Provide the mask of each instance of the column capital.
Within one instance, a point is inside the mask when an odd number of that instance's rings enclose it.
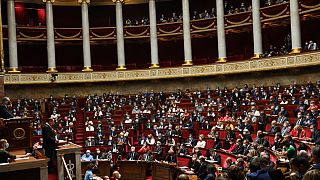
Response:
[[[90,0],[78,0],[78,3],[82,4],[83,3],[89,4],[90,2]]]
[[[120,2],[121,3],[125,3],[125,0],[111,0],[115,3]]]
[[[41,0],[45,3],[54,3],[56,1],[54,0]]]

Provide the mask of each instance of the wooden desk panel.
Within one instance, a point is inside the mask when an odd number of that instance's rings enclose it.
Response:
[[[152,164],[152,179],[155,180],[165,180],[163,179],[170,180],[175,180],[177,176],[177,171],[176,166],[177,166],[176,164],[158,163],[156,163],[156,162]]]
[[[126,180],[126,179],[130,180],[134,179],[135,180],[145,180],[147,175],[147,168],[149,163],[145,161],[119,161],[121,177],[121,179]]]
[[[0,175],[1,179],[9,179],[13,180],[20,179],[44,180],[48,180],[48,170],[47,165],[48,159],[36,159],[33,157],[29,157],[29,159],[23,160],[18,160],[14,162],[12,162],[7,165],[1,165],[0,168]]]

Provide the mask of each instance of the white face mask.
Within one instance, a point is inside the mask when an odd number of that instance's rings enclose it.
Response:
[[[4,145],[4,149],[8,149],[9,147],[9,143],[8,142]]]

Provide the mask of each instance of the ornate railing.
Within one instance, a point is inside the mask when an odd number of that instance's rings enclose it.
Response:
[[[142,80],[153,79],[176,78],[204,76],[210,76],[224,74],[229,74],[262,71],[275,70],[300,67],[315,66],[320,66],[320,51],[312,52],[295,55],[291,55],[272,58],[265,58],[257,60],[249,60],[237,62],[232,62],[221,64],[211,64],[199,66],[180,67],[170,68],[149,69],[139,70],[113,71],[82,72],[58,73],[52,79],[53,75],[49,73],[32,73],[28,74],[24,73],[12,74],[5,74],[5,84],[36,84],[59,83],[91,82],[121,81],[126,80]]]
[[[289,2],[283,3],[261,8],[261,21],[264,23],[271,22],[282,19],[289,18]],[[46,27],[17,27],[17,41],[46,41]],[[252,12],[244,12],[230,15],[225,15],[225,27],[228,33],[228,29],[232,30],[236,28],[238,30],[252,24]],[[81,28],[55,28],[55,37],[56,41],[78,41],[82,39],[82,32]],[[90,37],[92,41],[107,40],[116,40],[116,27],[97,27],[95,28],[90,28]],[[214,32],[216,29],[216,18],[211,18],[209,19],[195,20],[191,22],[191,33],[194,34],[208,32]],[[175,23],[165,23],[157,25],[158,33],[158,37],[165,37],[169,36],[182,35],[182,23],[177,22]],[[124,35],[126,39],[143,38],[149,38],[149,26],[128,26],[124,28]],[[302,15],[311,14],[320,10],[320,6],[318,0],[304,0],[299,3],[300,14]],[[4,26],[4,38],[7,39],[7,28]]]

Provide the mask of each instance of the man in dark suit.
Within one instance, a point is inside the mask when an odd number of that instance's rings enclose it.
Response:
[[[197,173],[199,179],[204,179],[207,175],[207,163],[205,161],[205,157],[201,156],[199,157],[200,161],[200,166],[198,171],[198,175]]]
[[[171,148],[168,152],[168,154],[165,160],[166,161],[169,163],[176,163],[177,161],[177,159],[175,155],[173,150]]]
[[[311,137],[309,141],[310,141],[316,144],[320,144],[320,131],[318,130],[317,129],[315,125],[311,125],[310,128],[311,133]]]
[[[10,106],[11,106],[11,102],[9,97],[4,97],[2,100],[2,104],[0,106],[0,118],[7,119],[12,118],[14,117],[11,112],[7,109],[9,105]]]
[[[48,169],[49,171],[53,171],[53,163],[52,159],[53,159],[55,155],[54,156],[54,151],[56,147],[56,143],[57,141],[55,136],[57,136],[52,128],[53,124],[53,120],[52,119],[48,119],[48,122],[46,122],[42,129],[43,141],[43,149],[44,147],[46,157],[50,158],[50,160],[48,163]]]
[[[127,160],[138,160],[138,156],[139,157],[137,152],[135,152],[135,147],[131,147],[131,152],[129,152],[127,156]]]
[[[211,152],[208,157],[207,159],[209,160],[216,161],[216,163],[220,165],[221,163],[221,157],[215,150],[211,150]]]
[[[244,150],[243,141],[240,139],[238,139],[237,142],[237,144],[235,148],[232,152],[234,154],[238,155],[243,154]]]

